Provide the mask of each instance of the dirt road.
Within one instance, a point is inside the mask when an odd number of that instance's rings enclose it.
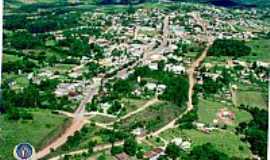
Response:
[[[193,109],[192,98],[194,86],[196,84],[196,80],[194,76],[196,68],[200,67],[199,66],[203,61],[207,55],[209,48],[212,44],[213,40],[209,38],[209,42],[208,42],[207,46],[199,57],[193,62],[191,66],[187,71],[187,72],[189,83],[188,97],[187,108],[180,116],[173,120],[169,123],[163,127],[156,131],[150,134],[150,135],[154,136],[158,136],[161,133],[167,130],[172,128],[176,128],[178,126],[174,124],[176,123],[176,121],[184,115],[191,111]]]
[[[63,154],[59,156],[54,157],[48,160],[58,160],[62,158],[66,155],[77,155],[88,152],[88,150],[87,149],[83,149],[81,150],[70,152],[67,154]],[[100,144],[102,145],[98,145],[93,148],[93,151],[96,152],[102,151],[108,149],[109,149],[113,146],[110,144]],[[115,142],[114,145],[115,146],[120,146],[124,144],[124,141],[117,141],[119,142]]]
[[[130,112],[122,117],[118,119],[120,120],[118,121],[122,120],[127,119],[127,118],[140,112],[153,105],[154,104],[158,103],[160,101],[156,98],[150,100],[141,107],[134,111]]]
[[[186,111],[180,115],[180,116],[173,120],[169,123],[155,132],[148,135],[158,136],[161,132],[163,132],[171,128],[175,128],[176,127],[175,122],[184,115],[193,109],[192,101],[193,89],[196,82],[195,78],[194,77],[195,70],[202,62],[206,56],[209,48],[211,45],[213,41],[210,37],[209,37],[207,46],[198,59],[196,59],[188,70],[187,72],[189,80],[189,81],[188,102]],[[167,40],[169,29],[169,18],[170,17],[166,16],[163,23],[164,23],[163,34],[163,41],[162,43],[158,48],[166,47],[164,46],[167,44]],[[64,132],[68,135],[73,135],[69,133],[72,133],[76,129],[80,129],[86,122],[84,119],[83,121],[77,122],[72,125],[73,128],[70,129],[71,131]],[[158,100],[153,100],[143,107],[139,109],[124,116],[124,118],[126,118],[135,114],[143,110]],[[80,105],[75,113],[77,115],[75,119],[79,121],[79,119],[83,117],[82,115],[84,112],[84,105]],[[94,150],[94,151],[98,151],[106,149],[108,149],[111,147],[111,143],[106,145],[100,146],[96,146]],[[82,150],[75,152],[71,152],[72,155],[81,153],[84,150]],[[62,144],[67,140],[64,137],[65,141],[63,140],[58,142],[54,142],[57,144]],[[148,59],[149,54],[146,55],[145,54],[143,59]],[[48,146],[45,153],[49,154],[49,151],[47,151]],[[119,145],[123,144],[123,142],[118,142]],[[79,126],[81,127],[75,127],[75,124]],[[59,160],[61,156],[58,157]],[[54,146],[58,146],[56,145],[51,145]],[[53,159],[53,160],[57,160],[57,159]],[[84,103],[84,101],[81,102]],[[148,52],[151,53],[153,52]]]
[[[175,125],[176,121],[184,115],[191,111],[193,109],[192,100],[193,90],[194,86],[196,83],[194,76],[196,68],[201,64],[207,55],[208,50],[212,43],[212,41],[211,39],[207,45],[207,46],[199,57],[193,62],[191,66],[188,70],[187,72],[189,80],[189,88],[188,95],[189,95],[187,104],[187,108],[180,116],[173,120],[163,127],[156,131],[147,135],[148,136],[157,136],[161,133],[169,129],[178,127]],[[149,106],[153,104],[158,102],[158,99],[153,99],[145,104],[144,106],[133,112],[131,112],[123,117],[121,118],[123,119],[127,118],[145,109]],[[111,144],[106,144],[108,145],[104,145],[96,146],[94,150],[99,151],[103,150],[108,149],[111,147]],[[79,150],[81,151],[77,151],[68,153],[69,155],[73,155],[80,154],[87,151],[88,150]],[[65,155],[62,155],[49,160],[57,160],[64,156]],[[142,137],[138,139],[143,140],[146,136]],[[118,142],[117,144],[121,145],[124,142]],[[108,126],[104,126],[102,127],[106,127]]]
[[[83,115],[85,110],[85,107],[86,103],[92,99],[94,95],[96,95],[98,92],[99,85],[95,84],[93,84],[89,89],[89,90],[77,109],[74,113],[73,116],[74,116],[72,121],[68,128],[57,138],[51,143],[39,151],[38,151],[36,156],[38,160],[44,157],[50,153],[51,151],[51,149],[55,149],[61,146],[67,141],[68,137],[74,135],[75,132],[79,130],[87,123],[86,119]]]

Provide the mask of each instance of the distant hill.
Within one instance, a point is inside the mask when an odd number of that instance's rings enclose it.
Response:
[[[173,2],[192,2],[207,3],[212,4],[217,6],[230,7],[261,7],[270,6],[270,0],[170,0]],[[157,2],[158,0],[121,0],[102,0],[101,3],[104,4],[126,4],[129,2],[135,3],[152,2]]]
[[[268,0],[192,0],[194,1],[206,3],[208,3],[219,6],[230,7],[235,7],[239,6],[239,7],[243,6],[244,7],[254,7],[258,6],[256,7],[265,6],[270,6],[270,1]]]
[[[51,3],[60,2],[64,3],[66,2],[70,3],[78,2],[82,3],[97,2],[101,4],[126,4],[131,3],[135,4],[147,2],[157,2],[160,0],[5,0],[4,3],[6,5],[11,6],[9,5],[13,6],[25,4],[44,3]],[[212,4],[217,6],[230,7],[251,7],[249,6],[256,7],[269,7],[270,5],[270,0],[170,0],[173,2],[186,2],[207,3]]]

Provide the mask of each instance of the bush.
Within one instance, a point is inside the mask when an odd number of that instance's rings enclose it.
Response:
[[[137,142],[135,138],[134,137],[131,137],[127,138],[124,142],[124,150],[128,155],[133,156],[136,154],[137,148]]]
[[[111,149],[111,154],[114,155],[118,154],[123,152],[123,147],[113,146]]]

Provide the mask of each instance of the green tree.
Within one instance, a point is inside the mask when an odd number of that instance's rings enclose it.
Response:
[[[228,39],[216,39],[213,44],[209,49],[208,53],[212,56],[228,56],[239,57],[249,55],[251,52],[251,48],[244,43],[243,41]]]
[[[200,146],[195,146],[192,150],[189,155],[189,158],[192,160],[228,160],[230,159],[227,155],[222,152],[218,151],[211,143],[207,143]]]
[[[167,156],[174,160],[175,160],[179,157],[181,156],[186,157],[186,154],[184,150],[183,150],[175,144],[173,143],[169,144],[168,145],[166,148],[165,152]]]
[[[124,142],[124,150],[128,155],[133,156],[136,154],[137,148],[137,142],[135,138],[134,137],[131,137],[127,138]]]

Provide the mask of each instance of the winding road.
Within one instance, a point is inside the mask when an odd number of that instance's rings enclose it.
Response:
[[[189,81],[189,86],[187,108],[181,115],[173,120],[163,127],[156,131],[148,134],[143,137],[137,138],[141,141],[143,140],[148,136],[157,136],[161,133],[169,129],[175,128],[177,127],[176,122],[177,120],[189,112],[193,109],[192,100],[193,90],[196,83],[196,80],[194,76],[195,74],[196,68],[198,68],[203,61],[207,55],[209,48],[212,44],[213,43],[213,39],[211,38],[207,39],[209,40],[206,47],[199,57],[192,63],[190,67],[187,71],[187,73]],[[148,102],[142,107],[135,111],[130,113],[123,117],[123,119],[127,118],[145,109],[149,106],[153,104],[158,102],[158,100],[157,99],[153,99]],[[111,144],[107,144],[103,145],[97,145],[94,149],[94,151],[100,151],[105,150],[111,148]],[[88,151],[86,150],[88,149],[82,149],[84,150],[80,150],[68,153],[68,155],[74,155],[81,154]],[[49,160],[58,160],[66,154],[64,154],[59,156],[58,156],[51,159]],[[119,145],[122,145],[124,141],[120,141],[115,144]],[[106,126],[101,126],[104,127],[108,127]]]
[[[203,22],[202,19],[195,15],[194,14],[194,18],[202,25],[205,30],[206,34],[208,35],[207,40],[207,45],[203,52],[191,65],[187,72],[189,83],[188,97],[187,108],[182,114],[175,119],[170,122],[166,125],[158,130],[143,137],[139,138],[139,140],[143,140],[147,136],[158,136],[160,133],[172,128],[178,127],[175,122],[184,115],[191,111],[193,108],[192,100],[193,90],[196,83],[195,74],[196,69],[198,68],[205,58],[209,49],[213,42],[213,37],[209,36],[206,30],[206,23]],[[85,104],[90,100],[97,94],[98,87],[96,87],[95,90],[91,90],[83,100],[78,108],[75,112],[75,115],[71,125],[64,133],[64,134],[57,139],[52,143],[38,153],[37,156],[38,159],[43,157],[49,154],[52,148],[56,148],[60,146],[66,142],[68,136],[73,135],[75,131],[79,130],[83,127],[85,123],[89,122],[84,118],[85,110]],[[167,40],[169,29],[169,18],[170,17],[166,16],[163,21],[164,25],[163,32],[163,40],[161,44],[158,48],[162,48],[167,44]],[[156,98],[152,101],[148,102],[145,106],[140,108],[137,110],[126,115],[122,119],[127,118],[145,109],[149,106],[158,101]],[[94,147],[94,151],[99,151],[111,148],[111,144],[105,144],[103,145],[98,145]],[[68,153],[69,155],[73,155],[80,154],[88,150],[81,150],[77,151]],[[61,155],[50,159],[53,160],[58,160],[65,155]],[[124,141],[116,142],[116,145],[122,145]],[[143,59],[149,56],[149,54],[145,54]],[[100,125],[103,127],[107,127],[102,124]],[[147,53],[154,53],[153,51]]]

